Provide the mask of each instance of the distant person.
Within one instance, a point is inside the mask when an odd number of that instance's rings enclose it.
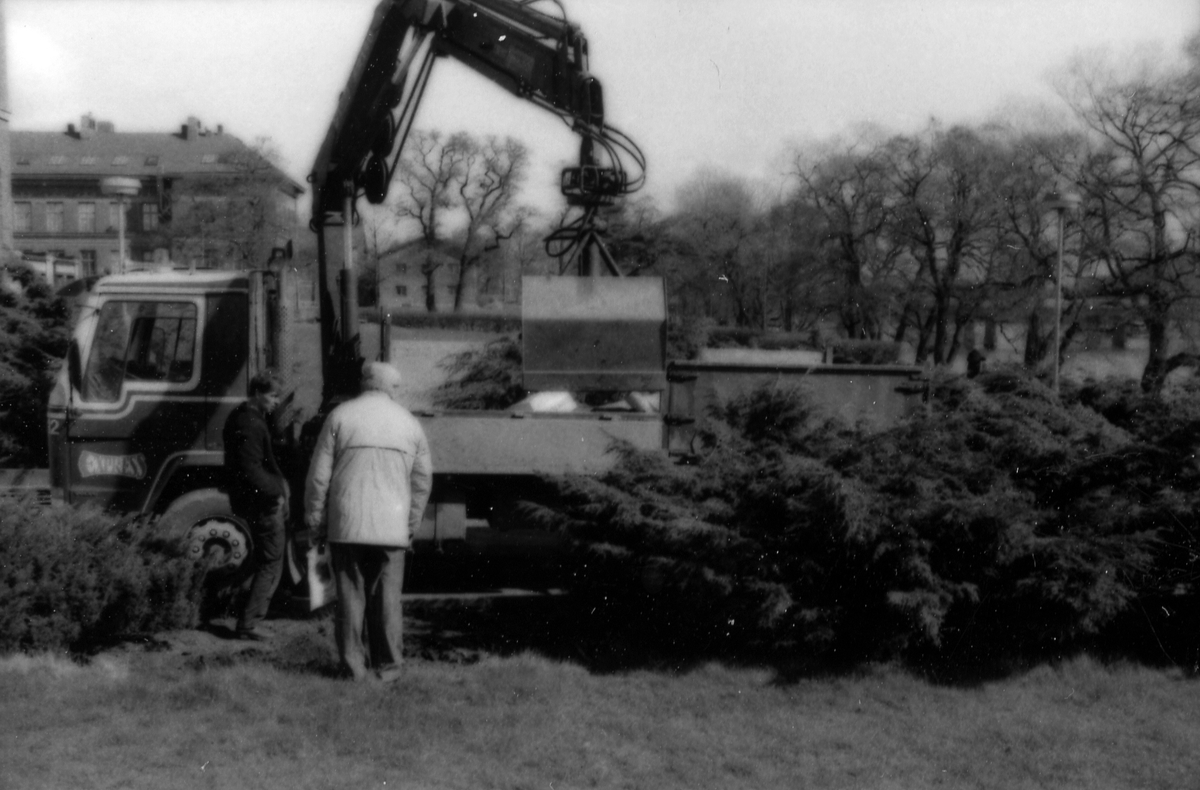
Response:
[[[400,372],[390,364],[374,362],[363,365],[362,394],[332,410],[320,431],[305,486],[305,520],[317,544],[328,540],[336,590],[335,636],[342,668],[356,680],[366,680],[369,666],[385,682],[399,677],[402,660],[402,619],[401,598],[406,553],[420,524],[432,487],[432,462],[426,437],[416,417],[396,402],[401,380]]]
[[[974,378],[982,372],[986,357],[978,349],[972,349],[969,353],[967,359],[967,374],[968,378]]]
[[[259,629],[282,575],[286,539],[285,528],[288,487],[274,456],[268,418],[280,403],[280,383],[272,374],[264,373],[251,378],[248,388],[249,399],[232,411],[224,425],[223,435],[230,502],[234,512],[247,523],[253,543],[254,575],[248,596],[237,623],[237,635],[245,640],[264,641],[269,637]]]

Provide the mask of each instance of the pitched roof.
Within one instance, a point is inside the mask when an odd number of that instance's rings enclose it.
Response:
[[[253,150],[239,139],[218,127],[217,131],[202,130],[194,118],[175,132],[116,132],[108,122],[77,132],[73,123],[64,132],[11,130],[10,139],[13,177],[68,178],[87,176],[182,177],[234,173],[246,157],[255,155]],[[294,196],[305,192],[304,187],[273,166],[286,192]]]

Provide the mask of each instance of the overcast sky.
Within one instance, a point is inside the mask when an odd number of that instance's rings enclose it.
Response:
[[[663,208],[669,208],[677,187],[700,168],[711,165],[756,178],[770,178],[780,170],[780,153],[789,141],[825,138],[866,120],[897,131],[913,131],[933,116],[947,122],[980,120],[1017,98],[1053,100],[1045,75],[1077,51],[1107,44],[1122,49],[1141,43],[1174,53],[1185,38],[1200,28],[1200,2],[1185,0],[561,0],[569,16],[589,38],[592,70],[604,85],[608,120],[640,144],[649,161],[647,190]],[[192,114],[245,140],[271,137],[292,177],[305,182],[377,0],[1,0],[7,13],[9,97],[14,130],[59,130],[89,111],[122,131],[173,131]],[[536,203],[554,208],[558,169],[576,159],[577,141],[560,120],[506,93],[454,61],[438,60],[415,125],[520,137],[536,157],[527,193]]]

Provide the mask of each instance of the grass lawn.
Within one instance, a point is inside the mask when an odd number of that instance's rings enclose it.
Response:
[[[1200,683],[1171,672],[1124,665],[1108,668],[1086,658],[971,687],[937,687],[894,668],[873,668],[853,676],[785,681],[770,671],[705,664],[684,672],[600,673],[526,653],[465,664],[412,660],[405,677],[391,686],[358,685],[252,658],[182,667],[131,656],[105,656],[82,667],[56,657],[0,657],[0,786],[18,788],[343,788],[356,787],[453,788],[926,788],[1181,788],[1194,786],[1200,773]]]

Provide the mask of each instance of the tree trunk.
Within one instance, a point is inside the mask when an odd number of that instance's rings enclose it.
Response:
[[[453,310],[456,314],[461,311],[466,273],[468,264],[465,255],[460,256],[458,276],[455,285]]]
[[[436,312],[436,288],[435,277],[436,267],[432,268],[426,268],[423,272],[425,275],[425,304],[427,312]]]
[[[1023,360],[1026,368],[1032,370],[1036,368],[1045,357],[1046,345],[1042,336],[1041,321],[1040,315],[1036,307],[1031,312],[1028,319],[1025,338]]]
[[[911,311],[906,305],[901,311],[901,315],[894,334],[894,342],[899,343],[904,342],[911,320]]]
[[[915,352],[915,358],[917,363],[922,363],[926,360],[930,353],[930,349],[929,345],[935,318],[935,314],[931,312],[927,319],[923,321],[919,324],[918,340]]]
[[[948,326],[949,314],[947,301],[943,294],[937,294],[934,315],[933,340],[932,347],[933,361],[936,366],[946,363],[946,348],[948,340]]]
[[[1167,371],[1167,321],[1157,315],[1146,319],[1146,326],[1148,334],[1148,344],[1147,361],[1141,379],[1141,387],[1144,392],[1156,394],[1160,392],[1165,382]]]

